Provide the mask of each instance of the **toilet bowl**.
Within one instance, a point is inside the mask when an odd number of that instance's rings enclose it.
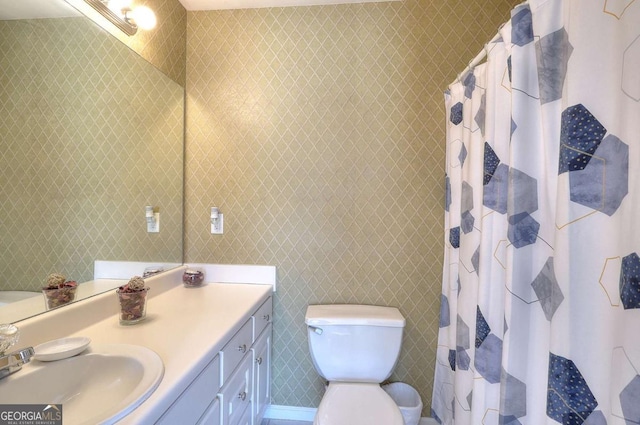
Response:
[[[329,384],[314,419],[314,425],[404,425],[402,414],[394,401],[377,383],[352,383],[334,382]]]
[[[394,400],[380,387],[380,383],[390,376],[397,363],[401,347],[405,319],[396,308],[379,306],[335,304],[331,305],[309,305],[304,321],[308,327],[309,348],[315,368],[329,383],[314,419],[314,425],[404,425],[403,417]]]

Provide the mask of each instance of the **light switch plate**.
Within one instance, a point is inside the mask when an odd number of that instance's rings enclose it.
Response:
[[[211,234],[223,234],[223,214],[219,212],[218,219],[216,220],[216,224],[211,223]]]
[[[155,211],[154,215],[155,221],[156,222],[152,223],[147,222],[147,232],[150,233],[159,233],[160,223],[160,213]]]

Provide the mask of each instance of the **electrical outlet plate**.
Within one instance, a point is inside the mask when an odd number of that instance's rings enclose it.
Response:
[[[219,219],[215,220],[215,224],[211,223],[211,234],[223,234],[223,214],[219,212],[218,218]]]
[[[152,223],[147,222],[147,232],[150,233],[159,233],[160,225],[160,213],[155,211],[154,215],[155,221],[156,222]]]

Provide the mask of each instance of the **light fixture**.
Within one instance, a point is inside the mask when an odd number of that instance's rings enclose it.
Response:
[[[130,0],[86,0],[84,1],[92,7],[113,24],[128,35],[134,35],[139,28],[146,30],[154,28],[156,24],[156,18],[154,12],[149,8],[145,6],[133,6]]]
[[[138,6],[132,9],[122,9],[124,16],[124,20],[133,26],[136,26],[144,30],[148,30],[153,29],[156,25],[156,18],[154,13],[149,7],[143,6]]]

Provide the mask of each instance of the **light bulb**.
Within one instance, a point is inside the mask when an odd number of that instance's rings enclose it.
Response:
[[[156,17],[153,11],[149,8],[145,6],[136,6],[130,13],[133,20],[138,27],[145,30],[149,30],[155,27],[156,23]]]

